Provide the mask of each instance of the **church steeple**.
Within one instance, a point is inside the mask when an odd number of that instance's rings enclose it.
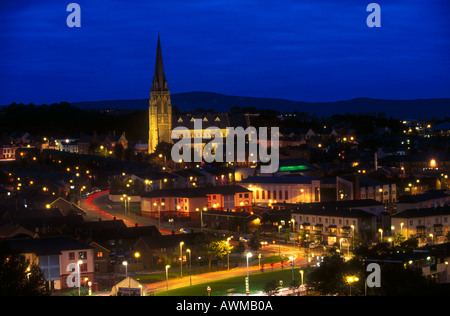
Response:
[[[166,77],[164,72],[164,68],[161,49],[160,38],[158,33],[158,37],[157,50],[156,57],[155,70],[151,90],[154,91],[169,91],[167,82]]]
[[[172,113],[171,99],[166,77],[164,71],[160,40],[159,33],[158,38],[156,57],[155,70],[153,78],[152,85],[150,92],[149,107],[149,142],[148,151],[150,154],[154,152],[157,146],[160,142],[171,143]]]

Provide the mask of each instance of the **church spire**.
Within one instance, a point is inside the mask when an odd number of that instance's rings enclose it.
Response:
[[[168,86],[164,70],[162,55],[161,49],[160,38],[159,33],[158,35],[158,39],[157,48],[156,59],[155,70],[151,90],[154,91],[169,91]]]

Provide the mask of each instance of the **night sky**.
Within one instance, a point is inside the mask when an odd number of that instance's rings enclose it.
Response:
[[[181,0],[66,0],[0,0],[0,105],[16,102],[41,104],[45,103],[148,98],[154,70],[158,31],[160,35],[165,70],[171,92],[207,91],[231,95],[280,98],[298,101],[333,101],[364,97],[388,99],[450,98],[450,3],[446,0],[405,0],[377,1],[381,8],[381,28],[369,28],[366,23],[368,0],[307,0],[280,1],[212,0],[195,1]],[[81,28],[69,28],[66,23],[67,4],[77,2],[81,8]]]

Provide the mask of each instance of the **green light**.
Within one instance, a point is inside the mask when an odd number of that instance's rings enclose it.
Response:
[[[279,170],[282,171],[292,171],[303,170],[307,170],[308,168],[307,166],[303,165],[299,165],[297,166],[290,166],[280,167]]]

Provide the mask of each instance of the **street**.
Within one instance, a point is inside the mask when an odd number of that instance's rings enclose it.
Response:
[[[82,202],[83,209],[86,211],[86,221],[106,220],[110,220],[114,218],[123,220],[127,226],[133,226],[137,224],[143,226],[154,226],[158,227],[159,224],[157,220],[132,214],[125,214],[125,209],[123,205],[110,201],[108,195],[108,191],[104,191],[93,194]],[[249,274],[260,273],[258,254],[265,258],[275,255],[280,255],[286,258],[293,258],[295,267],[303,267],[307,265],[307,258],[303,257],[303,252],[296,246],[269,243],[253,253],[253,256],[249,263]],[[247,272],[247,266],[242,266],[233,268],[225,272],[221,271],[192,275],[192,284],[200,284],[205,282],[238,276],[245,276]],[[182,278],[170,279],[168,282],[170,289],[189,286],[190,282],[189,275]],[[167,286],[166,281],[161,281],[146,285],[149,292],[153,293],[167,290]],[[170,234],[172,230],[177,233],[182,224],[186,228],[186,223],[175,225],[165,223],[161,223],[160,233],[165,234]],[[266,265],[265,269],[281,269],[281,263],[277,263],[272,266]],[[283,268],[288,269],[292,266],[292,260],[283,262]],[[231,244],[238,244],[231,240]]]

